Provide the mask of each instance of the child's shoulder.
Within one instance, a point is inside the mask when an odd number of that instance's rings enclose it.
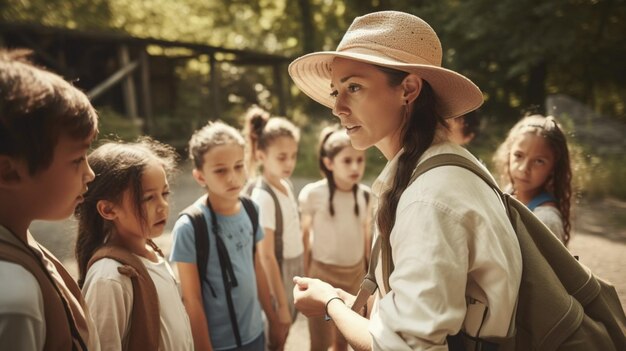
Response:
[[[26,269],[18,264],[6,261],[0,260],[0,281],[12,283],[8,284],[3,284],[2,291],[0,295],[0,315],[24,315],[33,318],[43,319],[43,298],[42,293],[36,278]]]

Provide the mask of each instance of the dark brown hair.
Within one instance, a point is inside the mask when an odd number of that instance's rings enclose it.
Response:
[[[329,189],[329,211],[332,217],[335,213],[333,202],[334,195],[337,188],[332,171],[325,166],[324,158],[327,158],[332,161],[338,153],[340,153],[345,147],[352,147],[349,137],[338,125],[325,127],[320,134],[318,161],[319,166],[322,176],[326,178]],[[353,184],[352,191],[355,203],[354,212],[357,217],[359,214],[359,208],[357,198],[357,193],[359,188],[359,184]]]
[[[108,237],[115,229],[114,224],[101,216],[97,209],[98,201],[105,200],[117,204],[121,203],[125,191],[129,190],[137,217],[141,223],[145,223],[145,215],[143,207],[142,176],[148,164],[156,160],[164,168],[166,175],[172,174],[175,166],[176,154],[172,147],[145,137],[134,143],[109,142],[100,146],[88,156],[88,162],[95,174],[95,179],[90,183],[83,202],[76,207],[75,215],[78,220],[78,235],[75,250],[79,271],[78,285],[82,286],[87,272],[87,264],[97,249],[103,245]]]
[[[383,240],[389,242],[389,238],[396,219],[396,210],[401,196],[408,184],[419,159],[433,142],[438,124],[444,124],[443,120],[435,111],[435,95],[430,85],[424,79],[419,96],[412,104],[412,111],[403,127],[401,145],[404,151],[399,157],[395,176],[391,188],[382,194],[382,202],[379,208],[377,223]],[[408,73],[384,67],[375,66],[381,71],[387,75],[389,86],[395,87],[401,84]]]
[[[31,52],[24,50],[16,50],[12,51],[0,50],[0,154],[26,160],[31,175],[44,170],[51,164],[58,139],[62,134],[78,140],[84,140],[97,133],[98,116],[85,94],[56,74],[34,65],[27,60]]]
[[[268,112],[253,104],[246,113],[243,133],[248,142],[248,146],[246,150],[245,161],[247,169],[251,178],[255,176],[257,165],[256,155],[256,150],[264,151],[277,139],[281,137],[289,137],[298,142],[300,138],[300,131],[294,124],[285,118],[281,117],[271,117]]]
[[[555,159],[553,173],[545,185],[545,190],[556,198],[558,208],[561,214],[563,220],[564,238],[564,244],[567,245],[570,239],[571,224],[570,217],[570,213],[572,190],[572,173],[571,161],[566,136],[562,129],[555,119],[551,116],[546,117],[542,115],[531,115],[523,118],[511,129],[506,139],[498,148],[493,158],[501,184],[514,190],[512,185],[513,183],[510,174],[509,164],[511,149],[513,144],[518,137],[526,133],[532,133],[544,137],[554,153]]]

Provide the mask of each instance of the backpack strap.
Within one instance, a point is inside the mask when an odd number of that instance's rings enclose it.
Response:
[[[259,222],[259,215],[254,205],[253,200],[246,196],[240,196],[240,200],[252,224],[252,235],[253,239],[252,244],[253,260],[256,253],[256,234],[258,230]]]
[[[118,267],[118,272],[123,275],[127,276],[131,279],[133,290],[133,303],[129,329],[123,351],[157,350],[159,348],[160,336],[160,321],[159,300],[156,288],[145,266],[140,259],[125,249],[111,245],[106,245],[98,249],[94,254],[89,261],[87,269],[100,259],[106,258],[113,259],[124,266]]]
[[[283,242],[282,238],[284,229],[283,224],[282,212],[279,201],[276,194],[268,183],[264,179],[260,178],[258,179],[256,187],[261,189],[267,192],[272,198],[274,202],[275,206],[275,222],[274,241],[274,245],[275,255],[282,275],[283,247]]]
[[[545,191],[543,191],[532,199],[531,200],[526,206],[527,206],[530,211],[534,211],[536,207],[538,207],[546,203],[553,202],[557,202],[556,198],[549,193]]]
[[[194,238],[196,253],[196,262],[201,289],[202,291],[204,285],[203,282],[208,285],[212,296],[216,298],[217,296],[213,287],[207,276],[206,272],[208,263],[210,249],[210,245],[208,229],[205,217],[201,209],[194,204],[192,204],[179,213],[179,217],[186,216],[190,218],[193,228]]]
[[[86,320],[79,323],[75,320],[80,317],[72,313],[69,301],[59,288],[39,257],[25,245],[18,245],[0,238],[0,260],[10,262],[21,266],[32,274],[38,283],[42,294],[46,331],[45,340],[43,350],[88,350],[83,336],[77,324],[84,324],[86,329]],[[71,278],[66,284],[72,293],[79,289]],[[62,265],[55,259],[46,255],[54,264],[57,268]],[[76,298],[79,302],[83,301],[79,294]],[[75,290],[70,286],[75,285]]]

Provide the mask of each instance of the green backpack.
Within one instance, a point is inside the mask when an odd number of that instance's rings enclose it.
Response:
[[[532,350],[605,351],[626,351],[626,317],[615,289],[612,285],[596,277],[584,266],[580,264],[540,220],[523,204],[500,190],[487,173],[467,158],[454,154],[441,154],[428,159],[417,167],[409,184],[422,174],[431,169],[442,166],[456,166],[465,168],[476,174],[498,193],[504,204],[519,242],[523,263],[517,310],[506,338],[472,338],[462,332],[448,338],[449,346],[467,350],[513,350],[528,351]],[[384,283],[387,287],[389,276],[393,270],[391,246],[378,239],[372,253],[372,262],[352,310],[360,311],[364,301],[377,289],[374,274],[379,249],[381,253]]]

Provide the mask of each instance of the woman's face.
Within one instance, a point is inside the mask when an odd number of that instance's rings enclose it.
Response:
[[[401,85],[394,87],[390,87],[387,75],[372,65],[348,59],[336,58],[331,65],[331,82],[332,96],[336,98],[333,110],[333,114],[339,118],[342,126],[346,129],[354,148],[363,151],[374,144],[389,160],[401,149],[401,129],[404,123],[405,109],[404,93]]]

